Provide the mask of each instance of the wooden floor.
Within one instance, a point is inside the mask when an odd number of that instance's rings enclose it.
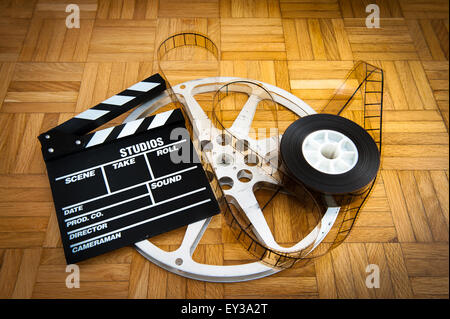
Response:
[[[294,298],[448,298],[449,244],[449,78],[448,1],[402,0],[383,1],[335,0],[310,1],[306,0],[192,0],[180,2],[173,0],[69,0],[1,0],[0,8],[0,298],[233,298],[237,297]],[[227,74],[257,79],[289,90],[319,110],[356,60],[364,60],[385,69],[386,79],[382,170],[376,190],[366,205],[346,243],[324,257],[303,268],[290,269],[270,277],[246,283],[220,284],[197,282],[167,272],[144,259],[130,246],[80,263],[81,288],[67,289],[64,256],[45,168],[36,138],[39,134],[153,73],[154,48],[166,35],[178,30],[195,30],[207,34],[220,45],[222,56],[221,67]],[[196,254],[201,261],[218,264],[229,264],[241,259],[240,246],[230,238],[229,233],[218,216],[207,231]],[[66,29],[64,22],[67,15],[65,5],[76,2],[81,7],[81,29]],[[381,29],[365,28],[365,5],[376,2],[380,7]],[[365,288],[366,266],[371,263],[380,266],[381,285],[378,289]],[[180,241],[182,232],[177,231],[156,238],[155,242],[162,247],[173,249]],[[193,77],[206,77],[209,71],[199,70]]]

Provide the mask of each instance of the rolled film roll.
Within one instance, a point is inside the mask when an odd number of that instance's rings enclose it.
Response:
[[[213,101],[213,116],[217,127],[221,127],[225,136],[231,136],[231,144],[236,151],[258,162],[270,176],[276,179],[279,183],[270,199],[263,206],[263,210],[275,196],[283,192],[295,197],[297,204],[317,216],[324,216],[329,206],[341,206],[340,211],[332,230],[328,235],[330,239],[325,245],[321,240],[318,248],[313,239],[299,249],[294,249],[288,252],[278,250],[268,246],[252,229],[252,224],[239,207],[224,195],[224,188],[228,183],[221,183],[215,174],[211,161],[203,161],[204,167],[210,177],[225,219],[236,237],[253,256],[274,267],[287,268],[292,266],[299,260],[307,260],[321,255],[340,244],[347,236],[352,227],[360,209],[367,198],[374,184],[379,164],[379,153],[375,161],[374,143],[369,141],[367,132],[352,132],[364,136],[362,141],[336,125],[328,127],[322,123],[322,129],[314,130],[307,135],[314,134],[308,139],[312,142],[320,136],[320,132],[314,135],[315,131],[331,131],[340,133],[354,144],[358,158],[351,169],[347,173],[343,167],[332,172],[327,168],[310,166],[314,159],[303,156],[304,162],[303,168],[309,172],[312,177],[297,170],[296,164],[289,154],[296,154],[295,152],[284,150],[280,157],[284,161],[282,166],[268,154],[262,154],[258,148],[238,143],[243,140],[235,131],[232,135],[224,124],[222,116],[217,116],[217,112],[221,110],[216,101]],[[380,82],[382,94],[383,81],[370,80],[370,76],[381,73],[382,79],[382,71],[371,67],[370,73],[368,64],[358,63],[327,105],[325,111],[340,114],[347,109],[352,109],[349,104],[361,88],[367,89],[367,82]],[[188,46],[206,49],[215,59],[220,60],[220,52],[215,44],[206,36],[193,32],[184,32],[173,35],[162,42],[158,50],[158,61],[159,71],[166,80],[169,94],[173,102],[187,112],[183,105],[172,91],[162,62],[171,50]],[[353,173],[369,166],[361,165],[371,163],[370,169],[363,180],[345,185],[338,184],[343,175]],[[304,141],[306,131],[299,130],[294,122],[288,129],[286,139],[282,140],[281,147],[287,149],[296,142],[300,131]],[[346,82],[355,78],[359,81],[355,91],[349,97],[341,92],[349,89]],[[275,119],[280,108],[268,94],[263,100],[273,101],[267,109]],[[374,117],[365,107],[371,100],[364,95],[364,128],[366,128],[366,117]],[[381,147],[381,120],[382,100],[381,98],[379,116],[379,140],[375,142]],[[337,156],[330,147],[325,147],[322,153],[329,157]],[[217,89],[215,97],[220,97],[220,91],[238,84],[228,84]],[[320,122],[310,116],[299,119],[300,123],[304,121]],[[319,237],[320,221],[313,231],[315,238]],[[335,183],[323,183],[322,177],[330,177]],[[337,117],[333,122],[342,123],[345,118]],[[273,136],[275,142],[279,143],[278,136]],[[365,67],[365,76],[359,68]],[[200,132],[192,132],[195,138]],[[198,141],[199,146],[203,146],[202,141]],[[366,150],[364,145],[371,145]],[[278,119],[275,123],[278,129]]]
[[[326,114],[317,114],[301,118],[292,123],[284,133],[280,145],[280,153],[282,160],[290,175],[310,189],[325,194],[338,196],[348,194],[358,193],[375,179],[380,165],[380,157],[377,146],[371,136],[359,125],[345,118],[336,115]]]

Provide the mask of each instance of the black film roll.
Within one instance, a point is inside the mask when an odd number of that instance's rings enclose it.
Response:
[[[324,194],[339,195],[357,193],[371,183],[376,177],[380,164],[380,155],[377,146],[371,136],[361,127],[357,124],[345,118],[336,115],[326,114],[314,114],[299,119],[292,123],[285,132],[282,137],[280,145],[280,151],[283,162],[290,175],[310,189]],[[305,138],[311,134],[321,130],[326,130],[338,132],[345,136],[353,142],[356,147],[358,155],[356,164],[349,170],[340,174],[332,174],[326,173],[315,168],[308,163],[303,152],[303,145]]]

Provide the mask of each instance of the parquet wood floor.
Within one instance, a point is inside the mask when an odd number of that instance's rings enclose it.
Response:
[[[81,10],[81,29],[66,29],[64,22],[67,15],[65,8],[73,0],[0,0],[0,298],[7,298],[400,298],[448,298],[449,241],[449,39],[448,1],[442,0],[320,0],[188,0],[76,0]],[[183,28],[206,33],[219,44],[222,52],[221,69],[232,75],[257,79],[289,90],[319,110],[356,60],[363,60],[384,68],[386,79],[382,170],[375,192],[370,198],[347,241],[331,253],[303,268],[290,269],[273,276],[249,282],[229,284],[218,284],[193,281],[165,271],[141,257],[133,248],[127,247],[80,263],[82,287],[68,290],[65,285],[65,262],[49,186],[37,138],[39,134],[153,73],[156,46],[168,34]],[[229,264],[245,258],[221,222],[220,217],[216,217],[199,246],[196,256],[201,261],[218,264]],[[380,6],[381,29],[365,28],[365,5],[375,3]],[[370,263],[379,265],[381,282],[379,289],[367,289],[365,267]],[[181,230],[154,239],[160,247],[173,248],[181,241]],[[193,78],[208,76],[208,69],[204,67]],[[285,228],[275,226],[278,238],[283,238]]]

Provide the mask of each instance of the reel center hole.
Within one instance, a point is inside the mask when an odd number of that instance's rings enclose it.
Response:
[[[334,143],[328,143],[322,147],[321,150],[321,154],[326,158],[332,160],[338,158],[340,154],[338,146],[338,144]]]

